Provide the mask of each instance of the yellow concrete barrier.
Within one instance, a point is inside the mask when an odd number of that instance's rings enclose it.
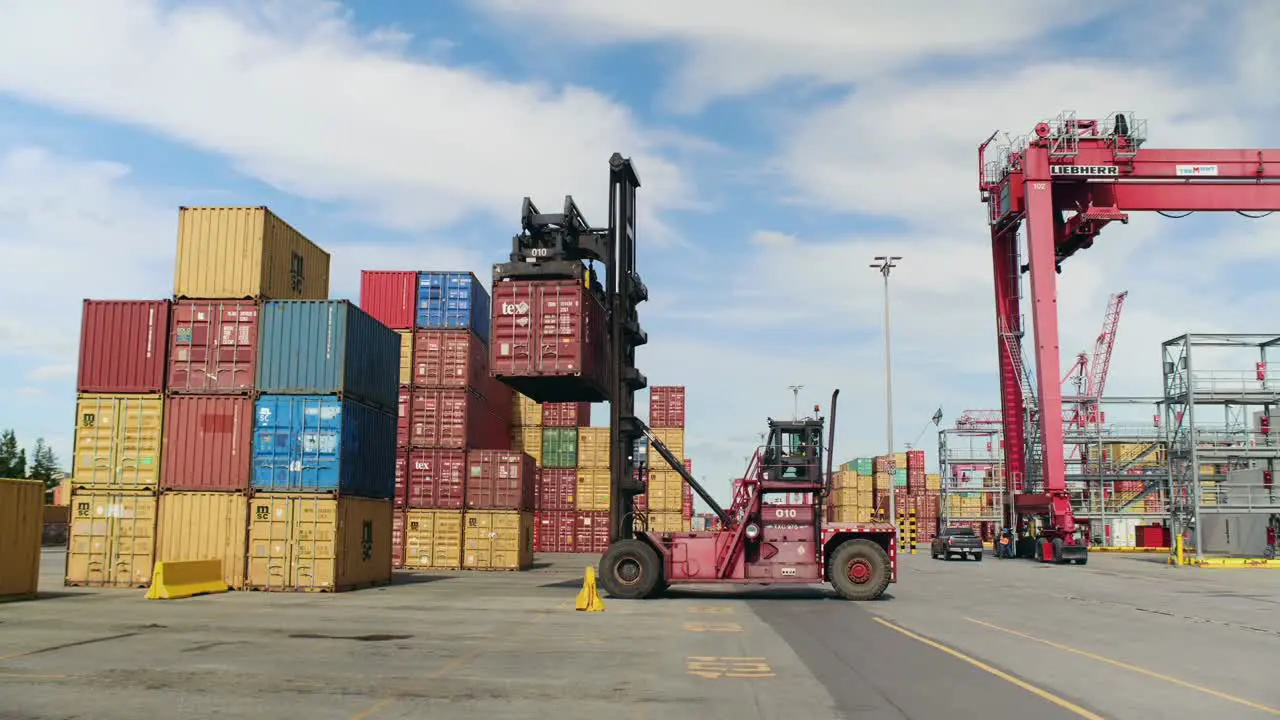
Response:
[[[223,579],[222,562],[218,558],[209,560],[196,560],[159,562],[155,564],[151,585],[146,595],[146,599],[178,599],[191,597],[197,595],[227,592],[229,587]]]
[[[1201,560],[1196,560],[1192,557],[1184,561],[1188,565],[1208,569],[1246,568],[1259,569],[1280,569],[1280,560],[1276,559],[1248,558],[1208,558]]]
[[[1126,547],[1096,546],[1089,548],[1089,552],[1120,553],[1161,553],[1166,554],[1170,553],[1171,548],[1167,547]]]

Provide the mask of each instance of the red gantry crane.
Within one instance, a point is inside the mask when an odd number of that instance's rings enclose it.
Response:
[[[1046,562],[1087,562],[1087,539],[1081,536],[1067,494],[1056,281],[1064,260],[1091,245],[1110,222],[1127,222],[1131,212],[1233,211],[1239,213],[1280,211],[1280,150],[1240,149],[1144,149],[1147,123],[1126,112],[1113,113],[1102,120],[1079,119],[1069,110],[1051,121],[1038,123],[1029,137],[1013,141],[988,160],[987,151],[996,133],[979,147],[979,186],[982,202],[988,205],[992,244],[1006,478],[1015,494],[1011,511],[1019,533],[1018,553]],[[1020,275],[1029,272],[1037,391],[1026,398],[1020,381],[1026,376],[1020,353],[1022,334]],[[1018,230],[1027,226],[1027,262],[1020,260]],[[1029,459],[1025,447],[1030,430],[1040,455]],[[1035,420],[1028,428],[1026,409]]]

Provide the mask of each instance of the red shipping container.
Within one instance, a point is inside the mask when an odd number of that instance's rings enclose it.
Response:
[[[212,393],[245,393],[254,391],[258,349],[259,305],[251,300],[182,300],[173,305],[168,381],[168,389],[175,393],[203,394]]]
[[[584,511],[575,513],[575,529],[574,538],[575,552],[590,553],[602,553],[606,551],[609,545],[609,513],[605,511]]]
[[[430,509],[463,509],[465,500],[466,452],[459,450],[443,450],[439,449],[425,450],[414,449],[408,453],[407,484],[407,506],[411,508]]]
[[[536,508],[540,510],[553,511],[570,511],[575,509],[576,505],[577,481],[577,471],[573,469],[555,469],[543,468],[540,472],[536,485],[537,489]]]
[[[413,351],[412,384],[415,388],[446,389],[474,389],[484,394],[492,381],[487,370],[487,349],[482,341],[469,329],[456,330],[419,330],[415,332]]]
[[[254,399],[250,396],[193,395],[166,397],[161,466],[161,488],[165,490],[192,491],[246,491],[250,488],[252,473],[252,434],[255,423]]]
[[[633,510],[636,512],[647,512],[648,508],[648,498],[646,494],[634,495],[633,506]]]
[[[398,406],[397,447],[405,448],[409,447],[410,436],[411,418],[410,402],[411,398],[411,390],[409,386],[401,385],[399,391]]]
[[[474,447],[500,449],[510,449],[510,427],[508,422],[495,413],[483,396],[473,390],[427,390],[414,388],[409,391],[409,417],[408,442],[410,447],[417,448],[465,449]]]
[[[408,330],[415,327],[419,286],[419,274],[415,271],[380,271],[364,270],[361,274],[360,308],[389,328],[396,330]]]
[[[925,471],[925,451],[921,450],[909,450],[906,452],[907,466],[908,471],[916,470],[922,473]]]
[[[397,448],[396,455],[395,478],[395,486],[393,500],[395,507],[402,508],[407,506],[408,492],[408,471],[409,453],[406,448]]]
[[[535,552],[546,553],[568,553],[575,552],[575,539],[577,520],[577,513],[570,511],[540,511],[535,513],[535,529],[534,534]]]
[[[685,427],[686,409],[686,388],[682,386],[653,386],[650,390],[649,426],[653,428],[680,428]]]
[[[492,306],[492,325],[490,347],[490,367],[494,376],[508,380],[514,389],[539,402],[573,400],[606,401],[606,377],[607,331],[604,308],[599,298],[576,279],[549,281],[503,281],[495,284]]]
[[[518,510],[525,511],[534,510],[537,473],[536,461],[526,453],[507,450],[474,449],[467,452],[466,508],[481,510]]]
[[[591,403],[546,403],[542,405],[543,411],[543,427],[589,427],[591,418]]]
[[[83,305],[77,392],[102,393],[160,393],[165,389],[166,364],[171,308],[169,300],[123,301],[103,301],[85,299]]]
[[[407,514],[404,510],[396,509],[393,513],[392,552],[393,568],[403,568],[405,560],[405,543]]]

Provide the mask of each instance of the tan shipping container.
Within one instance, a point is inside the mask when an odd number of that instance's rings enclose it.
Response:
[[[464,544],[463,565],[464,569],[501,570],[525,570],[532,564],[534,517],[533,513],[521,511],[467,511],[464,516]]]
[[[526,453],[532,457],[540,468],[542,464],[543,434],[543,428],[539,426],[516,426],[511,428],[512,450]]]
[[[38,587],[43,525],[45,510],[44,502],[45,488],[42,481],[15,479],[0,479],[0,598],[27,597],[35,595]]]
[[[160,394],[79,394],[77,401],[77,422],[74,438],[74,488],[108,489],[134,491],[155,491],[159,482],[163,429],[164,399]]]
[[[157,515],[157,497],[154,493],[87,489],[77,487],[72,493],[70,530],[66,560],[65,584],[74,586],[143,587],[149,585],[153,569]]]
[[[680,532],[687,529],[687,524],[679,511],[651,511],[647,514],[648,524],[648,530],[655,532]]]
[[[299,493],[264,493],[255,495],[250,502],[248,588],[277,591],[341,591],[391,582],[393,510],[391,501]]]
[[[411,569],[458,569],[462,567],[463,529],[463,510],[451,510],[411,509],[406,512],[405,535],[405,567]]]
[[[671,470],[655,470],[650,472],[646,494],[648,499],[649,510],[653,512],[677,512],[682,509],[684,496],[683,479],[679,474]]]
[[[578,467],[583,469],[608,468],[610,457],[610,428],[604,427],[583,427],[578,429]]]
[[[682,461],[686,459],[685,450],[685,428],[655,428],[651,430],[655,437],[665,445],[671,453],[675,455],[677,459]],[[656,466],[660,463],[666,464],[656,451],[651,451],[651,466]]]
[[[172,561],[221,559],[224,581],[234,589],[244,589],[247,557],[248,514],[249,500],[244,494],[225,492],[165,492],[159,499],[156,562]]]
[[[331,256],[265,207],[182,207],[179,212],[178,244],[175,274],[175,295],[179,298],[212,299],[265,298],[272,299],[328,299]]]
[[[585,468],[577,470],[576,509],[580,511],[608,511],[610,506],[611,471],[606,468]]]
[[[413,377],[413,363],[414,333],[411,329],[410,330],[397,331],[401,339],[400,370],[400,378],[399,383],[402,385],[410,385]]]
[[[513,394],[512,402],[513,406],[512,423],[513,427],[526,427],[541,426],[543,421],[543,409],[541,405],[529,398],[517,392]]]

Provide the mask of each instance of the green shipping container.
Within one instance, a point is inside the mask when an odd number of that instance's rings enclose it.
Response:
[[[894,475],[894,487],[906,487],[908,484],[908,474],[906,469],[896,469]]]
[[[542,466],[551,469],[563,469],[576,468],[578,463],[578,427],[559,428],[545,427],[543,431]]]
[[[859,457],[854,460],[855,467],[853,469],[860,475],[874,475],[874,458],[868,457]]]

